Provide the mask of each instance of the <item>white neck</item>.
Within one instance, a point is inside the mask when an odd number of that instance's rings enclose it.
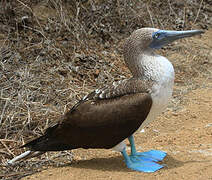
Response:
[[[131,55],[130,57],[126,62],[134,78],[135,77],[140,78],[146,80],[150,80],[154,82],[169,81],[169,80],[173,81],[174,79],[174,69],[170,61],[166,58],[157,54],[150,48],[149,48],[144,51],[138,54],[134,54],[134,56]]]
[[[146,79],[151,80],[158,83],[165,83],[169,81],[173,81],[174,79],[174,70],[173,66],[170,61],[166,58],[157,54],[153,53],[149,54],[144,53],[138,58],[139,60],[139,62],[138,62],[142,68],[142,70],[141,70],[143,78]]]

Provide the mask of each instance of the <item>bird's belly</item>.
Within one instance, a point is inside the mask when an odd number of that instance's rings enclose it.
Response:
[[[151,94],[153,102],[152,107],[146,119],[142,124],[140,127],[141,128],[143,128],[152,121],[161,113],[165,110],[172,96],[173,89],[171,85],[170,87],[161,87],[160,90],[155,93]]]

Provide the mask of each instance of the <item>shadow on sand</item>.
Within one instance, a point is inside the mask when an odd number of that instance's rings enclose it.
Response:
[[[122,156],[113,156],[115,157],[103,158],[98,158],[86,160],[73,161],[71,164],[67,164],[64,166],[70,166],[74,168],[93,169],[93,170],[108,171],[126,172],[130,172],[133,170],[128,169],[125,164]],[[168,155],[167,155],[165,159],[161,162],[158,163],[165,165],[163,166],[165,167],[161,170],[159,171],[164,171],[175,168],[183,166],[184,164],[192,162],[192,161],[183,162],[175,159],[172,156]]]

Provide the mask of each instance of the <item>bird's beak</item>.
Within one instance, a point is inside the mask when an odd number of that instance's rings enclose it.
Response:
[[[167,41],[171,42],[175,40],[187,37],[189,37],[200,34],[204,33],[204,31],[200,30],[191,30],[187,31],[165,31],[166,35],[165,39],[167,39]]]
[[[150,47],[157,49],[163,47],[163,46],[168,44],[176,40],[184,38],[189,37],[200,34],[204,33],[204,31],[200,30],[196,30],[180,31],[174,31],[164,30],[160,30],[154,33],[153,34],[153,40],[151,44],[150,43]]]

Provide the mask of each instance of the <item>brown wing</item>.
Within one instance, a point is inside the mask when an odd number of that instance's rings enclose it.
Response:
[[[152,103],[152,99],[148,93],[135,93],[137,94],[125,95],[117,98],[100,100],[85,100],[89,98],[85,98],[67,113],[59,123],[53,127],[47,129],[46,133],[41,137],[30,142],[23,146],[28,147],[32,150],[37,151],[54,151],[71,149],[80,148],[111,148],[113,147],[131,135],[139,128],[142,123],[146,118],[150,110]]]

